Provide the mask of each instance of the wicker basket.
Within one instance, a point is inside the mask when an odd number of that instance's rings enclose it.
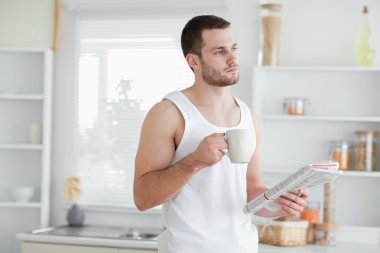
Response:
[[[267,225],[258,225],[259,241],[262,243],[274,245],[279,246],[302,246],[306,245],[307,241],[307,230],[308,222],[299,220],[300,221],[284,221],[272,220]]]

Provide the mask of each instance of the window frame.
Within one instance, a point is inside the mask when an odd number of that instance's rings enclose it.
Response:
[[[74,108],[73,136],[73,141],[74,149],[73,155],[75,155],[73,164],[75,165],[74,172],[78,173],[80,137],[79,135],[80,131],[79,118],[79,73],[79,60],[83,52],[81,50],[81,37],[79,32],[80,28],[79,22],[83,19],[87,20],[90,19],[99,19],[99,16],[93,15],[77,17],[76,46],[75,63],[75,71],[74,100]],[[79,204],[86,210],[98,212],[111,212],[134,213],[142,213],[135,206],[131,205],[114,205],[108,204],[104,205],[98,204],[91,204],[84,202],[79,202]],[[161,214],[162,210],[162,205],[158,206],[143,212],[145,214],[154,215]],[[174,16],[168,17],[152,16],[147,19],[158,19],[187,20],[183,17]],[[103,62],[100,57],[101,55],[105,60],[106,56],[106,51],[108,50],[105,46],[97,55],[99,56],[99,62]],[[99,89],[107,89],[107,85],[101,84],[99,84]],[[65,209],[69,209],[69,205],[65,204]],[[132,17],[131,19],[135,20],[140,18]],[[101,17],[106,19],[108,17]],[[122,19],[128,19],[127,17]],[[120,48],[125,48],[121,46]],[[103,85],[106,87],[101,87]]]

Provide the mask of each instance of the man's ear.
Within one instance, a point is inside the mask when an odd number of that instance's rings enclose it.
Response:
[[[194,54],[190,54],[190,53],[186,55],[186,58],[185,58],[189,66],[194,70],[201,68],[200,67],[200,60],[198,56]]]

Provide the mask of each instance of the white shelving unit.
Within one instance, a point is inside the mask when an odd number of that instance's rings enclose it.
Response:
[[[29,208],[41,208],[41,202],[30,202],[26,203],[12,202],[1,202],[0,205],[0,207],[12,207]]]
[[[255,67],[253,75],[253,109],[261,120],[263,136],[264,183],[271,185],[293,171],[308,163],[322,162],[328,160],[329,142],[333,140],[355,140],[355,130],[377,130],[380,134],[380,68],[370,67],[296,67]],[[378,161],[376,172],[346,171],[342,177],[337,180],[336,201],[336,222],[346,228],[358,227],[362,229],[368,227],[369,231],[380,231],[380,205],[378,200],[373,198],[373,195],[380,192],[380,148],[377,152]],[[303,116],[292,116],[283,114],[283,100],[288,97],[303,97],[309,99],[310,105]],[[311,199],[320,201],[321,205],[320,210],[323,214],[323,186],[311,190]]]
[[[0,99],[3,100],[26,100],[24,101],[31,100],[40,100],[42,101],[44,97],[43,96],[42,94],[0,94]]]
[[[40,48],[0,48],[0,115],[1,119],[0,130],[0,179],[0,214],[2,218],[0,230],[0,244],[3,251],[10,252],[17,252],[19,247],[15,237],[16,233],[31,230],[49,225],[50,160],[51,152],[52,73],[53,55],[50,49]],[[10,195],[10,188],[18,186],[33,186],[35,190],[32,200],[25,203],[13,201]],[[42,143],[30,143],[28,128],[31,124],[39,124],[42,129]]]
[[[43,149],[43,145],[35,144],[0,144],[0,150],[41,150]]]

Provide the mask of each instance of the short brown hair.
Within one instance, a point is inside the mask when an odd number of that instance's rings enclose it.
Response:
[[[197,55],[201,57],[201,48],[203,47],[202,32],[208,29],[222,29],[226,28],[230,26],[230,22],[227,21],[222,18],[212,15],[202,15],[194,17],[188,21],[182,31],[181,38],[181,44],[183,53],[186,58],[186,54],[192,53]]]

